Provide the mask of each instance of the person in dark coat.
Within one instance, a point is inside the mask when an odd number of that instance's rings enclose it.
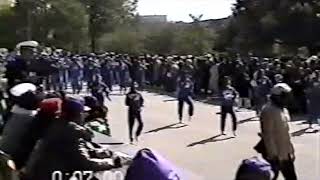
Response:
[[[29,69],[28,67],[31,62],[31,61],[35,59],[34,52],[35,52],[35,48],[39,45],[37,42],[33,41],[26,41],[18,44],[17,47],[19,51],[20,55],[15,57],[13,61],[10,61],[6,66],[6,70],[5,75],[8,80],[8,83],[9,89],[18,84],[24,81],[28,78],[29,73]]]
[[[238,76],[237,81],[235,88],[236,88],[237,92],[239,92],[240,99],[239,100],[239,107],[248,108],[246,109],[251,108],[250,98],[252,94],[252,88],[250,83],[251,81],[249,75],[246,73],[244,72]]]
[[[312,87],[307,92],[308,113],[309,117],[308,119],[309,127],[312,128],[312,126],[314,123],[318,123],[320,118],[320,83],[318,82],[314,82]]]
[[[111,92],[113,88],[112,87],[114,83],[113,70],[112,65],[109,59],[107,59],[106,62],[103,63],[101,69],[101,74],[103,78],[104,83],[108,86],[108,87]]]
[[[11,156],[13,160],[16,164],[17,169],[21,169],[25,164],[29,157],[30,153],[33,149],[35,143],[33,143],[33,138],[30,134],[30,130],[33,126],[34,121],[37,113],[36,109],[38,108],[41,101],[41,97],[37,96],[36,91],[36,87],[32,84],[24,83],[13,87],[10,91],[15,98],[15,103],[11,110],[8,121],[5,125],[0,143],[0,149]]]
[[[88,130],[81,126],[84,123],[82,115],[84,111],[84,101],[78,97],[67,96],[63,101],[62,106],[62,112],[60,120],[53,123],[48,130],[46,135],[42,140],[29,162],[26,168],[26,175],[29,180],[50,180],[53,172],[58,171],[71,174],[76,171],[99,171],[110,170],[121,166],[121,164],[117,163],[115,159],[92,157],[88,148],[87,142],[91,142],[92,134]],[[69,176],[65,178],[70,178]]]
[[[225,128],[226,118],[227,114],[230,114],[232,118],[232,124],[233,124],[232,128],[234,136],[236,136],[237,124],[237,118],[234,110],[234,106],[236,98],[239,96],[238,93],[232,85],[231,80],[228,78],[226,78],[226,84],[224,88],[223,89],[222,94],[221,113],[221,133],[222,135],[226,135],[225,132]]]
[[[136,89],[138,85],[135,83],[133,83],[131,87],[130,91],[126,96],[125,104],[128,106],[128,115],[129,131],[129,135],[130,143],[133,143],[133,128],[136,120],[137,120],[139,125],[137,130],[135,134],[135,140],[138,141],[139,136],[140,136],[144,126],[141,115],[142,108],[144,104],[144,100],[142,96]]]
[[[178,94],[178,110],[179,120],[180,124],[182,122],[183,114],[183,109],[184,103],[187,103],[189,106],[189,112],[188,110],[189,116],[189,120],[191,120],[191,119],[194,114],[194,106],[192,100],[193,95],[194,91],[194,84],[191,79],[191,78],[184,76],[182,76],[180,80],[178,82],[177,92]]]

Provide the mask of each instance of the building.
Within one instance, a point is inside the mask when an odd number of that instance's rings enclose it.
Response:
[[[169,22],[167,20],[167,15],[142,15],[144,16],[140,16],[140,18],[139,18],[141,23],[165,23]]]

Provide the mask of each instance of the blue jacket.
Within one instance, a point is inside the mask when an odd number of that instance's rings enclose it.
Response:
[[[191,97],[193,96],[194,88],[194,83],[189,79],[187,79],[183,81],[179,81],[178,86],[178,97],[179,99],[183,99],[186,98]]]

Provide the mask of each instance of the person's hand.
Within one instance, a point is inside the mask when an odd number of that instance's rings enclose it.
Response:
[[[122,165],[121,158],[119,157],[115,157],[114,160],[114,166],[115,168],[119,168],[123,166]]]
[[[291,153],[289,154],[290,160],[295,161],[296,157],[294,153]]]

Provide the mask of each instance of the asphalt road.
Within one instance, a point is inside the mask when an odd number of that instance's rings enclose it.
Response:
[[[226,136],[220,136],[219,123],[220,116],[217,114],[220,107],[195,101],[195,115],[192,121],[188,121],[187,113],[185,116],[184,124],[178,124],[177,109],[177,103],[174,98],[168,96],[155,94],[155,93],[142,92],[145,100],[145,106],[143,110],[143,119],[145,124],[143,134],[135,148],[142,148],[146,147],[151,148],[159,152],[165,157],[178,166],[199,176],[190,177],[190,180],[198,180],[202,179],[209,180],[233,180],[238,167],[242,160],[257,155],[252,148],[258,141],[259,122],[254,112],[246,111],[237,113],[239,126],[237,138],[233,138],[231,131],[231,120],[228,116]],[[293,141],[296,152],[296,169],[300,180],[320,180],[320,133],[312,133],[305,129],[309,126],[300,121],[291,122],[291,130],[293,134]],[[106,102],[110,110],[109,116],[112,134],[116,138],[124,142],[128,143],[127,109],[124,105],[124,96],[117,94],[116,90],[111,97],[113,102]]]

